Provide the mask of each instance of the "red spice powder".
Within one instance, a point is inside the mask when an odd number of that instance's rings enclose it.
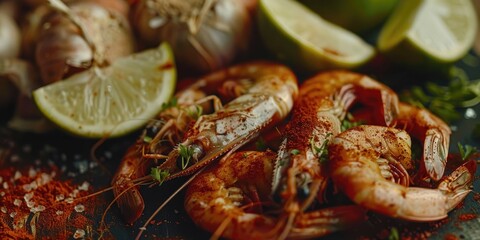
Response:
[[[472,220],[477,218],[477,215],[472,213],[464,213],[466,214],[462,214],[458,216],[458,220],[463,221],[467,221]]]
[[[36,170],[31,167],[28,171],[11,168],[0,169],[0,239],[63,239],[72,238],[77,231],[77,237],[88,237],[92,231],[92,225],[93,201],[81,200],[73,200],[88,194],[89,184],[87,183],[77,185],[70,181],[59,180],[56,174],[58,170],[54,167],[48,169]]]
[[[448,233],[447,233],[444,238],[444,240],[457,240],[459,239],[456,235]]]
[[[480,193],[474,193],[473,195],[473,199],[478,202],[480,202]]]

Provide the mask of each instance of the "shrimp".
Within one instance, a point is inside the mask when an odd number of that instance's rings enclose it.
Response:
[[[186,192],[184,205],[187,212],[193,221],[202,228],[214,233],[212,238],[224,237],[231,239],[278,239],[286,224],[286,219],[281,217],[281,207],[271,199],[271,184],[273,173],[274,161],[276,157],[275,153],[267,150],[266,152],[250,151],[239,151],[221,159],[218,164],[197,176],[190,184]],[[363,210],[355,206],[342,206],[313,211],[299,216],[288,236],[294,238],[319,237],[354,224],[363,219]]]
[[[293,102],[298,93],[297,79],[293,72],[284,65],[267,62],[254,62],[236,65],[210,74],[195,83],[192,87],[197,88],[202,88],[221,85],[221,95],[226,97],[237,96],[233,100],[219,110],[211,114],[201,116],[187,132],[184,140],[169,154],[167,160],[157,168],[169,173],[167,180],[182,176],[188,175],[207,165],[220,156],[230,151],[234,151],[259,135],[261,131],[271,127],[285,118],[293,107]],[[188,157],[181,155],[182,148],[191,153]]]
[[[195,121],[196,114],[191,114],[202,106],[197,101],[206,97],[205,93],[196,89],[191,88],[181,91],[175,95],[176,102],[170,106],[161,111],[155,120],[150,121],[136,142],[128,150],[120,163],[111,183],[113,187],[113,192],[117,199],[117,204],[125,221],[129,224],[131,224],[140,217],[144,209],[144,201],[132,179],[133,180],[147,175],[150,168],[157,165],[166,158],[166,154],[173,149],[176,144],[180,142],[186,130],[190,123]]]
[[[476,169],[475,161],[470,161],[459,167],[448,177],[441,181],[436,189],[403,186],[388,180],[383,177],[377,161],[381,158],[390,161],[403,161],[411,158],[411,139],[407,132],[399,129],[380,126],[361,125],[341,133],[334,138],[329,145],[329,166],[331,177],[335,185],[349,197],[354,202],[366,208],[388,216],[413,221],[434,221],[447,217],[447,213],[460,203],[471,190],[473,180]]]
[[[355,103],[359,103],[371,108],[372,121],[382,125],[391,125],[398,112],[398,99],[396,94],[388,87],[366,76],[346,71],[332,71],[319,74],[305,81],[301,87],[299,96],[296,100],[291,120],[286,126],[286,144],[278,157],[279,167],[275,169],[277,173],[274,179],[273,189],[286,205],[291,204],[287,209],[295,209],[291,214],[292,219],[298,214],[297,210],[304,211],[316,199],[322,202],[328,178],[322,163],[326,146],[329,140],[341,131],[341,122],[345,117],[348,109]]]
[[[416,175],[416,178],[421,179],[429,178],[436,181],[440,180],[444,173],[448,154],[451,130],[445,122],[431,113],[427,110],[416,107],[403,103],[398,106],[400,110],[396,120],[396,127],[405,129],[410,134],[417,139],[421,140],[423,145],[422,158],[420,161],[420,168]]]
[[[298,93],[297,81],[293,72],[283,65],[265,62],[254,62],[234,66],[208,75],[200,79],[188,88],[187,91],[194,91],[204,94],[205,98],[194,101],[202,103],[209,100],[213,101],[214,113],[200,116],[197,120],[189,118],[188,114],[179,114],[176,108],[171,109],[176,114],[166,113],[160,114],[164,121],[156,121],[150,126],[160,130],[155,134],[148,135],[148,128],[132,148],[127,153],[112,181],[118,198],[119,205],[127,222],[132,224],[141,214],[144,207],[144,202],[134,185],[155,181],[162,182],[178,177],[188,175],[207,165],[218,157],[227,152],[240,147],[259,134],[261,130],[268,128],[286,117],[293,106],[293,100]],[[154,164],[163,177],[161,181],[154,179],[144,171],[137,171],[146,161],[141,159],[159,159],[162,162]],[[223,107],[220,99],[211,96],[210,94],[217,94],[228,100],[234,99]],[[187,110],[198,109],[195,104],[189,106]],[[145,143],[145,137],[152,140]],[[164,126],[156,126],[164,122]],[[185,97],[191,94],[181,94]],[[152,166],[151,161],[147,166]],[[191,154],[185,157],[185,153]]]
[[[308,80],[301,86],[299,96],[296,100],[291,121],[286,125],[286,139],[280,148],[280,152],[277,158],[271,194],[281,197],[282,210],[276,226],[282,226],[273,231],[275,238],[284,238],[297,231],[300,237],[303,234],[312,238],[315,234],[305,229],[295,230],[304,217],[314,213],[305,213],[315,197],[317,192],[323,192],[326,186],[326,173],[323,173],[319,160],[321,153],[317,150],[327,142],[331,135],[340,132],[341,121],[344,117],[348,108],[356,101],[374,107],[377,111],[378,122],[384,124],[390,124],[396,113],[397,108],[396,104],[398,100],[394,92],[387,87],[365,76],[343,71],[339,71],[320,74]],[[249,222],[243,223],[238,222],[232,225],[240,225],[244,224],[248,226]],[[359,219],[355,213],[353,219]],[[359,211],[351,210],[357,214]]]

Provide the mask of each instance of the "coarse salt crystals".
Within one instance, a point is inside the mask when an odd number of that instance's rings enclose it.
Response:
[[[84,205],[80,204],[79,204],[74,207],[74,208],[76,212],[80,212],[79,213],[84,211],[85,209]]]
[[[74,234],[73,237],[76,239],[83,238],[85,235],[85,231],[82,229],[77,229]]]

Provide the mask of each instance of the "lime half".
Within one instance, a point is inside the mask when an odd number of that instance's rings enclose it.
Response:
[[[296,1],[290,0],[261,0],[258,12],[258,25],[261,37],[265,46],[281,60],[300,68],[304,70],[314,71],[337,68],[355,68],[365,63],[372,58],[375,52],[373,48],[353,33],[329,22],[323,19],[318,15],[303,5]]]
[[[148,50],[117,60],[109,66],[104,68],[95,67],[72,76],[66,79],[35,90],[33,94],[36,104],[46,117],[65,130],[79,136],[93,138],[107,136],[113,137],[125,134],[138,129],[151,119],[161,110],[162,104],[170,99],[174,92],[176,81],[176,70],[173,55],[169,45],[164,43],[157,48]]]
[[[455,62],[465,55],[473,45],[476,34],[477,26],[477,19],[473,3],[469,0],[411,0],[407,1],[401,1],[381,31],[378,42],[378,49],[395,61],[399,62],[408,66],[425,67],[437,69],[441,67]]]

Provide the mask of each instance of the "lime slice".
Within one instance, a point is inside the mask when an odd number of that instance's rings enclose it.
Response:
[[[107,136],[113,137],[125,134],[138,129],[159,112],[163,103],[169,100],[173,94],[176,82],[176,70],[172,52],[169,46],[164,43],[157,48],[148,50],[117,60],[109,66],[104,68],[95,67],[72,76],[62,81],[57,82],[38,89],[33,92],[35,102],[44,115],[56,124],[67,131],[80,136],[93,138]]]
[[[324,19],[356,33],[364,33],[372,30],[383,22],[393,10],[398,1],[399,0],[334,0],[336,1],[328,0],[298,0],[318,14]]]
[[[274,53],[279,59],[295,66],[303,70],[315,71],[336,68],[355,68],[367,62],[375,53],[374,49],[355,34],[338,26],[328,22],[323,19],[318,15],[300,3],[292,0],[261,0],[258,12],[258,25],[261,37],[267,49]]]
[[[453,0],[412,0],[408,1],[401,1],[386,23],[381,31],[378,42],[378,49],[395,61],[410,66],[438,69],[447,65],[455,62],[465,55],[473,45],[476,34],[477,26],[477,19],[473,3],[468,0],[463,0],[459,1]]]

